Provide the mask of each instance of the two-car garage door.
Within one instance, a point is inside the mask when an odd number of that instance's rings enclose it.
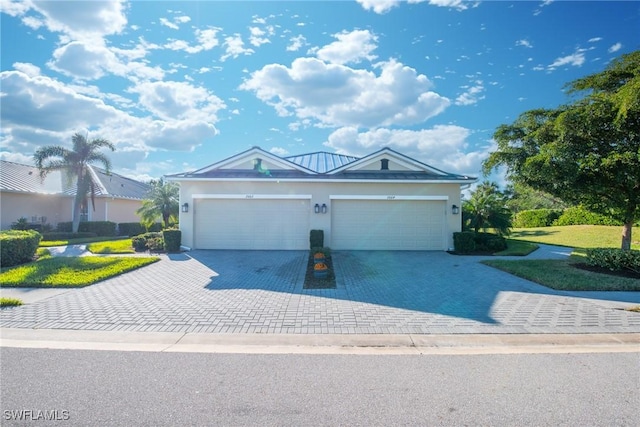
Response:
[[[445,231],[446,200],[439,200],[403,199],[389,196],[385,198],[337,199],[332,201],[332,237],[331,244],[333,249],[377,250],[446,250],[447,246]]]
[[[268,249],[301,250],[307,249],[309,244],[309,212],[310,196],[297,198],[279,198],[247,195],[234,198],[223,196],[194,199],[194,246],[199,249]]]

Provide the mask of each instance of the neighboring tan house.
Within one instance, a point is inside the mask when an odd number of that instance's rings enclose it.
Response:
[[[59,171],[50,172],[44,180],[40,179],[39,171],[36,167],[0,160],[0,207],[1,229],[9,229],[19,218],[24,217],[31,223],[50,224],[54,227],[60,222],[72,221],[75,190],[75,181],[69,182],[65,174]],[[123,222],[139,222],[140,218],[135,212],[141,206],[141,202],[149,188],[149,185],[112,173],[106,174],[104,170],[90,166],[90,170],[98,184],[98,189],[95,199],[95,212],[92,207],[90,197],[83,206],[81,220]]]
[[[183,245],[196,249],[270,249],[299,250],[308,249],[310,229],[324,230],[324,244],[334,249],[375,250],[446,250],[453,247],[453,232],[461,231],[461,188],[475,182],[475,178],[443,172],[388,148],[383,149],[362,158],[319,152],[295,156],[281,157],[256,147],[193,172],[170,175],[165,178],[180,184],[180,224]]]

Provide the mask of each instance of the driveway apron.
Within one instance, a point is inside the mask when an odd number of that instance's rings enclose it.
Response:
[[[609,301],[599,293],[589,293],[589,300],[578,294],[554,291],[479,263],[477,257],[460,257],[441,252],[389,252],[383,251],[333,252],[337,288],[328,290],[303,290],[307,258],[307,251],[196,251],[182,254],[163,256],[160,262],[82,289],[76,289],[29,304],[0,311],[0,327],[18,328],[233,333],[306,333],[371,334],[542,333],[595,333],[640,332],[640,314],[621,310],[628,304]],[[640,301],[640,293],[619,295],[622,301]]]

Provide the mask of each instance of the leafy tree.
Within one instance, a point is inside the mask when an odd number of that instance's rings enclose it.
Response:
[[[508,178],[513,182],[524,184],[553,195],[572,204],[580,204],[591,211],[612,217],[623,222],[622,249],[630,249],[632,226],[640,217],[640,50],[617,58],[602,72],[579,79],[567,84],[570,94],[582,93],[583,97],[556,109],[538,109],[524,112],[510,125],[500,125],[493,136],[499,148],[489,156],[483,166],[485,174],[502,165],[506,166]]]
[[[469,200],[463,202],[463,216],[465,225],[472,229],[477,233],[482,229],[493,228],[501,235],[505,235],[509,234],[511,226],[511,211],[505,206],[506,198],[498,189],[497,184],[486,181],[481,184],[472,192]]]
[[[507,199],[506,206],[514,212],[519,212],[524,210],[547,209],[564,209],[570,206],[558,198],[548,193],[534,189],[522,183],[513,183],[508,185],[504,192]]]
[[[82,205],[86,203],[88,194],[91,198],[92,206],[95,212],[95,196],[98,190],[97,183],[89,167],[93,163],[97,162],[102,164],[108,174],[112,166],[110,161],[99,149],[107,148],[114,152],[115,148],[112,143],[104,139],[94,139],[90,141],[83,135],[77,133],[72,136],[72,151],[61,146],[47,146],[39,148],[34,154],[35,165],[39,169],[41,179],[45,178],[48,173],[59,170],[64,171],[69,183],[76,179],[76,191],[73,214],[72,231],[77,233],[79,225]]]
[[[179,189],[178,185],[172,182],[166,182],[161,179],[158,181],[150,181],[151,188],[147,194],[147,198],[142,201],[142,206],[135,212],[140,216],[143,223],[148,227],[155,222],[157,218],[162,218],[165,228],[169,227],[170,221],[177,221],[179,213]]]

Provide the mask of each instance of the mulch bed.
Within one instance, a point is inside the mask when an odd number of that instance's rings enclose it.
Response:
[[[640,274],[630,270],[612,271],[608,269],[589,265],[585,263],[577,263],[572,265],[576,268],[592,272],[614,276],[619,277],[636,279],[640,279]]]
[[[314,277],[313,272],[314,263],[312,254],[309,254],[307,268],[304,282],[303,289],[336,289],[336,284],[334,271],[331,257],[325,258],[324,262],[327,266],[329,270],[327,277],[322,279]]]

